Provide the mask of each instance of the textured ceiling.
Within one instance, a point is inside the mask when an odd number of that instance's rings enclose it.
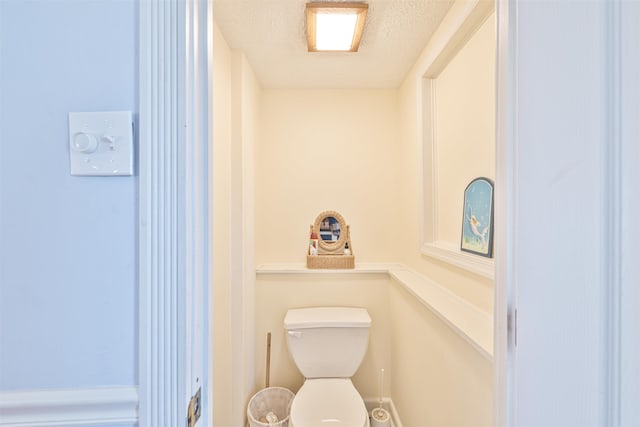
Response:
[[[230,47],[243,51],[262,85],[268,88],[397,88],[452,4],[453,0],[368,0],[369,9],[359,51],[355,53],[307,53],[305,25],[305,0],[214,0],[214,18]]]

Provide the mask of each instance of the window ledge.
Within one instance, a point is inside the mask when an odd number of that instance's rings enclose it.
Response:
[[[431,242],[424,244],[421,250],[422,254],[476,274],[494,280],[494,259],[471,254],[462,251],[453,245],[443,242]]]

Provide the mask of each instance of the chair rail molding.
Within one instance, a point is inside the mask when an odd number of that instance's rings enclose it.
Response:
[[[390,284],[397,284],[406,290],[427,309],[437,316],[445,324],[466,341],[478,352],[489,361],[493,361],[493,315],[480,309],[444,287],[440,284],[399,263],[357,263],[354,269],[331,270],[315,269],[309,269],[303,264],[260,264],[256,269],[256,276],[290,275],[343,277],[346,279],[351,277],[364,276],[372,277],[382,275],[387,276],[390,280]]]
[[[134,424],[138,422],[138,390],[136,386],[116,386],[108,387],[63,389],[0,391],[0,427],[62,427],[76,425]]]

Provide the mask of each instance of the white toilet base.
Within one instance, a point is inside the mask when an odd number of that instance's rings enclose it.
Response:
[[[321,379],[307,379],[295,397],[291,405],[290,418],[290,426],[299,427],[331,427],[333,424],[346,427],[370,427],[369,414],[362,398],[357,391],[349,378],[323,378]]]

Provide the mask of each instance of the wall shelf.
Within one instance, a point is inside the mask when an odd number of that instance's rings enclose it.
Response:
[[[355,269],[328,270],[308,269],[304,263],[295,264],[262,264],[256,268],[256,275],[293,275],[360,274],[384,274],[404,288],[452,329],[488,360],[493,361],[493,315],[480,309],[439,284],[421,275],[402,264],[394,263],[357,263]]]
[[[493,316],[489,313],[483,311],[442,286],[409,269],[389,269],[389,275],[394,281],[401,285],[463,338],[485,357],[489,360],[493,361]]]
[[[401,266],[401,264],[375,263],[356,263],[354,269],[308,269],[304,263],[291,263],[263,264],[256,267],[256,275],[281,274],[387,274],[391,268]]]

